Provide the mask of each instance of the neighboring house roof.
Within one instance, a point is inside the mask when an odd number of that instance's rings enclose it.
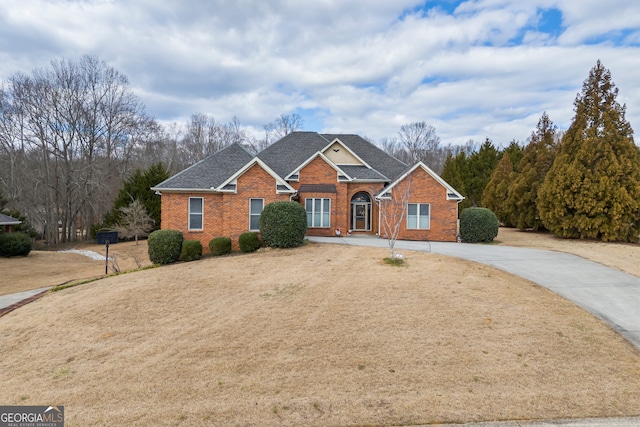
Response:
[[[0,226],[9,225],[18,225],[22,223],[23,222],[19,220],[10,216],[0,213]]]
[[[253,159],[253,156],[241,145],[236,143],[208,156],[204,159],[152,188],[152,190],[176,190],[180,191],[197,190],[216,190],[232,176]]]
[[[389,198],[388,192],[394,188],[397,184],[403,180],[419,167],[421,168],[431,176],[447,190],[447,200],[454,200],[461,201],[465,198],[432,170],[422,162],[419,162],[408,168],[392,182],[380,191],[375,197],[378,199],[382,199]]]

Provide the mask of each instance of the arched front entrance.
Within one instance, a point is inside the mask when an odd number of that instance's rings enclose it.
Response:
[[[364,192],[358,192],[351,198],[351,213],[350,228],[354,231],[371,231],[371,199],[368,193]]]

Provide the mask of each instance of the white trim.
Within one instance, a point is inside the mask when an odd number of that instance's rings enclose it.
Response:
[[[432,170],[422,162],[418,162],[406,172],[398,178],[393,182],[381,190],[375,197],[376,199],[385,198],[381,196],[388,192],[400,182],[406,178],[412,173],[419,167],[420,167],[426,172],[447,190],[446,200],[456,200],[459,202],[464,200],[464,196],[463,196],[456,190]],[[450,197],[449,194],[454,194],[456,197]]]
[[[258,165],[276,180],[276,194],[296,193],[296,190],[292,187],[261,160],[257,157],[255,157],[230,177],[216,188],[217,191],[224,192],[232,192],[229,190],[222,190],[226,185],[237,182],[237,178],[244,174],[248,170],[255,165]],[[284,186],[288,189],[286,191],[278,190],[277,188],[278,184]],[[237,186],[233,193],[237,192]]]
[[[265,204],[264,203],[265,198],[249,198],[249,210],[248,208],[249,214],[249,225],[248,227],[249,231],[259,231],[259,224],[257,229],[255,229],[251,228],[251,222],[252,216],[255,216],[256,214],[252,214],[252,209],[251,211],[252,204],[250,203],[254,200],[261,200],[262,202],[262,207],[260,213],[261,213],[264,208]],[[257,214],[259,219],[260,215],[261,214]]]
[[[200,231],[204,230],[204,197],[189,197],[188,200],[188,230],[191,231]],[[200,199],[201,201],[201,211],[199,214],[201,218],[201,227],[199,228],[192,228],[191,223],[191,218],[192,214],[191,209],[191,200],[193,199]],[[195,215],[199,213],[194,213],[194,215]]]
[[[336,143],[338,143],[343,147],[360,162],[364,166],[365,166],[369,169],[374,169],[359,156],[344,143],[338,138],[336,138],[332,141],[320,151],[323,153],[333,145]],[[356,166],[354,165],[349,165],[352,166]]]
[[[325,197],[309,197],[304,199],[304,207],[308,216],[309,212],[307,209],[307,201],[311,201],[312,208],[311,212],[312,224],[313,220],[315,211],[315,200],[321,200],[320,221],[321,224],[323,223],[323,219],[324,213],[323,209],[325,200],[328,201],[328,212],[329,216],[328,223],[329,224],[323,225],[314,226],[307,224],[308,228],[312,228],[317,229],[322,228],[326,229],[331,227],[331,198]]]
[[[167,192],[188,193],[219,193],[220,191],[213,189],[191,188],[164,188],[150,187],[150,191],[151,190],[162,193],[163,192]]]
[[[431,203],[415,203],[407,202],[406,223],[406,230],[430,230],[431,210]],[[423,205],[427,205],[429,210],[428,217],[428,227],[426,228],[420,227],[420,207]],[[416,205],[416,228],[409,227],[409,205]]]
[[[338,180],[338,175],[343,175],[349,179],[346,181],[339,181],[340,182],[346,182],[353,181],[353,178],[346,173],[336,164],[323,154],[322,152],[318,151],[307,159],[284,179],[289,180],[291,175],[295,175],[296,174],[300,175],[301,170],[318,157],[319,157],[329,164],[337,172],[336,179],[336,183]]]

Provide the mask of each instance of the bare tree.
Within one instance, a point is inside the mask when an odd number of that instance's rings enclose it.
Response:
[[[78,61],[53,61],[49,68],[34,70],[31,75],[17,73],[10,78],[4,87],[0,109],[0,129],[1,161],[9,166],[9,173],[2,168],[0,181],[8,194],[14,196],[14,206],[24,212],[32,224],[42,226],[45,239],[51,242],[74,240],[88,234],[89,227],[109,209],[114,193],[128,172],[133,148],[147,137],[149,127],[155,122],[144,114],[144,108],[132,91],[126,77],[93,56],[84,56]],[[25,162],[17,169],[17,161]]]
[[[148,233],[153,230],[154,225],[154,221],[149,214],[140,200],[134,199],[128,206],[124,206],[119,209],[122,215],[122,220],[114,228],[118,233],[118,235],[124,238],[135,238],[136,246],[138,243],[138,238],[148,236]]]
[[[406,216],[411,190],[411,177],[407,176],[404,180],[402,180],[390,190],[378,198],[380,216],[381,236],[387,239],[389,247],[391,259],[395,258],[395,245],[402,229],[402,225]]]
[[[227,124],[223,124],[216,121],[214,117],[200,113],[192,115],[191,120],[186,129],[185,135],[181,143],[181,148],[183,152],[183,158],[189,165],[201,160],[207,156],[235,143],[244,143],[247,141],[246,132],[242,128],[238,119],[234,116],[232,120]]]
[[[302,117],[296,113],[286,115],[282,114],[279,116],[272,122],[264,125],[265,136],[264,141],[260,141],[259,145],[263,148],[291,133],[298,130],[302,129],[304,122]]]
[[[400,129],[398,147],[395,148],[395,156],[406,163],[410,164],[414,164],[420,161],[424,163],[437,173],[441,172],[448,153],[447,149],[440,146],[440,139],[436,132],[436,128],[423,121],[421,122],[415,122],[403,125]]]

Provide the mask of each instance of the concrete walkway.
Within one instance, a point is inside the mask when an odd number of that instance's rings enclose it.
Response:
[[[396,241],[396,251],[409,250],[436,253],[465,259],[489,265],[527,279],[547,288],[568,299],[605,321],[640,348],[640,278],[567,253],[525,248],[492,245],[434,242]],[[311,242],[329,243],[388,248],[388,243],[386,239],[367,237],[308,237]]]
[[[25,301],[29,299],[50,289],[50,287],[41,288],[12,294],[0,296],[0,315],[5,314],[10,307],[16,305]]]

